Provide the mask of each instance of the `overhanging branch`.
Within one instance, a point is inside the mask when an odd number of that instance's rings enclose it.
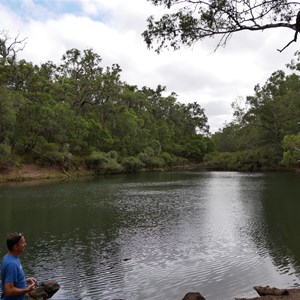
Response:
[[[297,17],[295,27],[296,33],[295,31],[294,39],[289,42],[285,47],[280,50],[281,49],[277,49],[280,53],[284,51],[290,44],[297,41],[297,37],[298,33],[300,30],[300,10],[297,15]]]
[[[157,5],[164,5],[169,8],[174,7],[178,4],[180,5],[177,11],[169,14],[164,14],[159,20],[155,21],[153,16],[148,18],[148,29],[143,33],[144,39],[150,49],[157,43],[157,47],[156,51],[159,53],[161,49],[170,47],[176,49],[180,49],[180,44],[190,46],[197,42],[209,37],[220,37],[217,48],[220,46],[225,46],[228,39],[233,33],[243,31],[262,31],[267,29],[282,28],[288,28],[296,31],[294,39],[285,46],[281,51],[287,48],[293,42],[297,39],[297,23],[293,24],[291,22],[297,15],[300,6],[300,2],[294,2],[286,0],[257,0],[253,1],[245,0],[230,0],[232,1],[208,0],[204,1],[198,0],[148,0]]]

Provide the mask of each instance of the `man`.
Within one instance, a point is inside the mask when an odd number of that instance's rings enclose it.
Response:
[[[2,261],[1,268],[1,273],[2,291],[1,300],[24,300],[26,294],[33,290],[37,282],[35,278],[31,278],[25,279],[25,275],[20,261],[19,256],[24,252],[26,245],[25,237],[20,233],[12,233],[7,237],[7,241],[8,253],[4,257]]]

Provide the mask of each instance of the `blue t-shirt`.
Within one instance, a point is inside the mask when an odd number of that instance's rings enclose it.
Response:
[[[20,295],[16,296],[9,296],[9,297],[4,295],[4,287],[5,283],[9,283],[13,282],[15,287],[23,289],[26,288],[26,281],[25,276],[19,257],[11,255],[12,254],[6,254],[3,258],[1,266],[1,279],[2,287],[1,285],[2,291],[1,300],[24,300],[25,296],[25,294]]]

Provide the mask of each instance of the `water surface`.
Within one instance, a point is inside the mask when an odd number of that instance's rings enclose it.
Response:
[[[3,242],[0,247],[1,255],[5,254],[5,235],[13,230],[25,232],[28,246],[22,257],[23,266],[28,276],[35,276],[39,281],[54,279],[60,283],[62,289],[51,299],[101,299],[108,300],[120,298],[130,300],[180,300],[189,291],[198,291],[208,300],[222,300],[255,296],[252,286],[267,285],[281,287],[297,286],[300,282],[300,201],[299,174],[178,171],[116,176],[104,178],[52,183],[0,186],[0,237]]]

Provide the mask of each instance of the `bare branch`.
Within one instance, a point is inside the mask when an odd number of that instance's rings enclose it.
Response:
[[[5,62],[8,57],[12,57],[12,61],[15,61],[17,53],[24,50],[26,43],[27,37],[23,39],[19,39],[20,34],[19,34],[15,37],[11,43],[8,42],[12,39],[9,36],[7,31],[3,30],[0,33],[0,58],[1,56],[4,62]]]

